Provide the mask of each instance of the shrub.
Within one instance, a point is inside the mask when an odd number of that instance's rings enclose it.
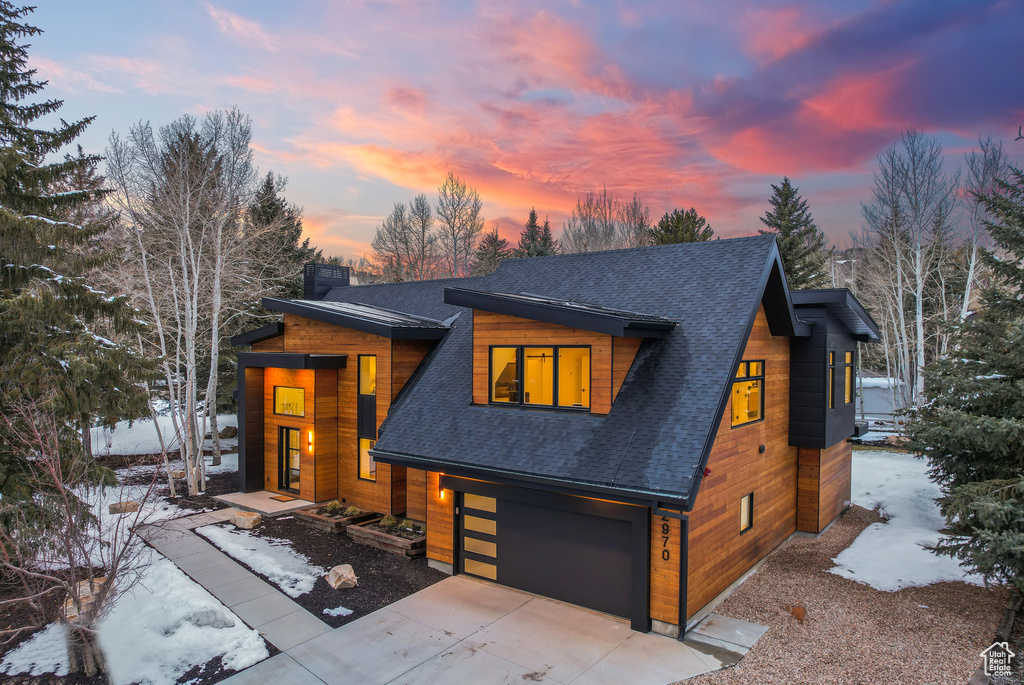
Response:
[[[343,512],[344,516],[349,517],[357,516],[363,513],[361,509],[355,506],[349,506]]]
[[[342,506],[340,502],[336,499],[324,505],[322,508],[325,513],[333,515],[338,514],[342,510]]]
[[[399,520],[394,516],[389,514],[380,520],[379,525],[385,528],[394,528],[399,527]]]

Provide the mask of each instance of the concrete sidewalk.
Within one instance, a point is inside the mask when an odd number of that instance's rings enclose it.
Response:
[[[329,626],[288,597],[193,532],[195,528],[229,519],[235,510],[226,509],[141,527],[140,535],[147,543],[169,559],[194,580],[205,588],[247,624],[258,631],[271,644],[283,651],[331,631]]]

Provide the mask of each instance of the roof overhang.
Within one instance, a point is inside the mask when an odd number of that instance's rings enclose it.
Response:
[[[272,338],[283,335],[284,331],[284,326],[283,322],[278,322],[233,336],[230,340],[230,344],[234,347],[248,346]]]
[[[880,340],[880,334],[878,325],[866,311],[850,290],[843,288],[837,289],[798,290],[791,293],[794,304],[797,308],[810,307],[824,307],[844,324],[853,334],[855,339],[867,342]]]
[[[244,352],[238,354],[238,363],[240,367],[255,367],[293,369],[337,369],[346,368],[347,362],[347,354],[336,354],[332,355],[320,354],[283,353],[263,352]]]
[[[512,316],[621,337],[648,338],[665,338],[677,324],[661,317],[577,302],[528,294],[515,294],[483,291],[447,286],[444,290],[444,303],[463,307]]]
[[[447,332],[448,326],[436,320],[359,303],[300,300],[288,300],[276,298],[263,298],[261,304],[266,309],[299,316],[338,326],[393,339],[440,340]]]

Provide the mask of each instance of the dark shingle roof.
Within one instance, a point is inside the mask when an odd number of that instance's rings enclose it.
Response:
[[[440,471],[445,465],[518,479],[549,481],[663,502],[691,503],[724,408],[727,389],[772,268],[778,269],[778,252],[773,237],[759,237],[505,261],[496,273],[484,277],[331,289],[327,301],[356,301],[442,320],[460,313],[430,359],[393,404],[374,450],[382,459],[413,462],[429,458]],[[589,302],[679,322],[665,339],[645,340],[608,416],[472,405],[472,318],[469,311],[442,301],[445,285],[497,292],[531,292],[553,299]]]
[[[276,298],[262,298],[262,306],[270,310],[294,314],[308,318],[391,338],[411,338],[440,339],[447,331],[447,325],[440,321],[420,315],[357,302],[309,300],[287,300]]]

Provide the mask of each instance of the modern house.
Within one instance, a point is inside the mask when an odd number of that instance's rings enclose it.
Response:
[[[627,618],[635,629],[680,634],[687,621],[795,531],[820,532],[849,505],[857,341],[876,341],[879,329],[848,290],[789,292],[774,237],[760,237],[505,261],[495,273],[484,277],[349,287],[344,268],[309,265],[304,300],[263,299],[263,307],[283,313],[283,321],[237,337],[234,344],[253,348],[239,355],[240,489],[266,490],[316,501],[335,499],[375,512],[401,514],[426,523],[429,563],[453,573],[466,574]]]

